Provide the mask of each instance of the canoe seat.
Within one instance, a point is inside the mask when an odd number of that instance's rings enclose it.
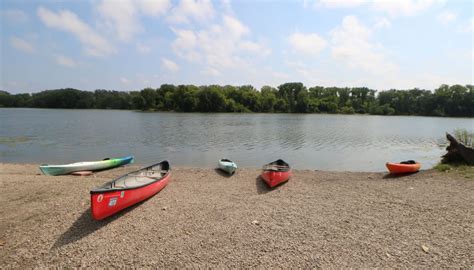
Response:
[[[124,181],[117,182],[119,181],[117,181],[114,183],[114,187],[112,188],[125,188],[126,186],[124,182]]]
[[[289,167],[285,166],[271,165],[270,166],[266,166],[265,165],[264,170],[279,171],[288,171],[289,169]]]
[[[147,171],[142,171],[135,173],[129,174],[119,179],[114,182],[114,188],[131,188],[148,184],[149,183],[153,182],[157,179],[159,179],[165,176],[168,172],[167,170],[145,170]]]

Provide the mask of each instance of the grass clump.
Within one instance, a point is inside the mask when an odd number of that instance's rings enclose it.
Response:
[[[441,172],[445,172],[450,173],[452,172],[457,173],[468,179],[473,179],[474,181],[474,166],[470,166],[465,164],[456,163],[452,164],[446,164],[440,163],[433,167],[435,169]]]
[[[460,142],[466,146],[472,148],[474,147],[474,132],[469,132],[468,130],[464,129],[455,129],[454,132],[454,137]]]
[[[445,172],[451,170],[452,170],[452,166],[448,164],[438,163],[440,164],[438,164],[433,168],[441,172]]]

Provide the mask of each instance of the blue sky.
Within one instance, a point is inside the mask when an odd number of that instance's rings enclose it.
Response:
[[[0,34],[1,54],[0,89],[15,93],[70,87],[86,90],[104,89],[115,90],[140,90],[146,87],[156,88],[165,83],[204,85],[211,84],[252,85],[258,88],[264,85],[277,86],[281,83],[299,81],[308,86],[365,86],[381,90],[393,88],[400,89],[418,88],[433,89],[444,83],[474,84],[474,40],[473,1],[419,0],[302,0],[298,1],[270,0],[209,1],[203,0],[149,0],[51,1],[2,0],[0,8],[1,29]]]

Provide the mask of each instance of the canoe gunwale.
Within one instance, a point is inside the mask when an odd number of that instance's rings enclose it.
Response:
[[[235,162],[231,160],[226,158],[223,158],[218,161],[220,162],[231,163],[235,164]]]
[[[138,189],[148,186],[163,180],[167,178],[170,174],[170,169],[169,162],[167,160],[160,162],[132,172],[123,175],[115,179],[104,184],[100,187],[91,190],[90,192],[91,196],[93,194],[104,193],[122,191]],[[166,163],[168,168],[166,169],[166,173],[159,178],[154,179],[156,180],[155,181],[149,182],[139,186],[130,187],[110,188],[102,188],[105,186],[113,186],[114,182],[122,178],[141,171],[146,170],[164,163]],[[150,178],[154,178],[156,177],[148,177]]]
[[[264,165],[263,167],[263,171],[286,172],[288,172],[292,169],[291,168],[288,163],[287,163],[281,159],[279,159],[277,160]]]

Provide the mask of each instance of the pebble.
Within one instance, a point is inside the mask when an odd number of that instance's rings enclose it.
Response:
[[[19,185],[24,182],[25,175],[8,174],[7,182],[2,178],[3,172],[0,164],[0,177],[4,184],[0,198],[4,199],[0,233],[0,268],[99,268],[105,266],[116,268],[280,268],[332,268],[382,266],[389,268],[422,268],[428,265],[447,265],[459,268],[469,268],[472,249],[465,237],[470,231],[471,221],[460,214],[471,210],[465,200],[472,184],[455,175],[446,178],[442,173],[433,172],[434,180],[429,182],[425,172],[412,176],[419,180],[415,188],[405,181],[391,182],[388,193],[376,192],[387,188],[387,181],[378,181],[368,184],[362,180],[369,178],[378,179],[384,174],[356,174],[328,172],[300,172],[291,182],[299,187],[283,186],[263,194],[258,193],[256,178],[260,171],[256,169],[242,170],[231,183],[211,169],[206,170],[209,180],[196,181],[194,169],[176,170],[168,187],[143,204],[102,222],[94,222],[90,215],[89,188],[98,184],[123,172],[101,173],[96,181],[76,181],[72,179],[43,176],[40,182],[27,179],[35,185]],[[419,211],[406,203],[408,198],[411,205],[422,205],[424,210],[436,209],[441,211]],[[72,193],[62,192],[71,185],[79,191]],[[173,206],[172,213],[156,214],[156,211],[168,212],[168,204]],[[398,203],[387,212],[388,201]],[[34,213],[39,215],[33,219],[22,221]],[[448,192],[443,192],[447,186],[454,187]],[[52,189],[51,195],[40,193]],[[263,218],[264,223],[251,217]],[[407,188],[412,196],[406,198]],[[454,207],[458,211],[448,211]],[[26,198],[18,201],[14,198]]]
[[[427,246],[423,245],[421,247],[424,252],[427,253],[429,252],[429,248]]]

